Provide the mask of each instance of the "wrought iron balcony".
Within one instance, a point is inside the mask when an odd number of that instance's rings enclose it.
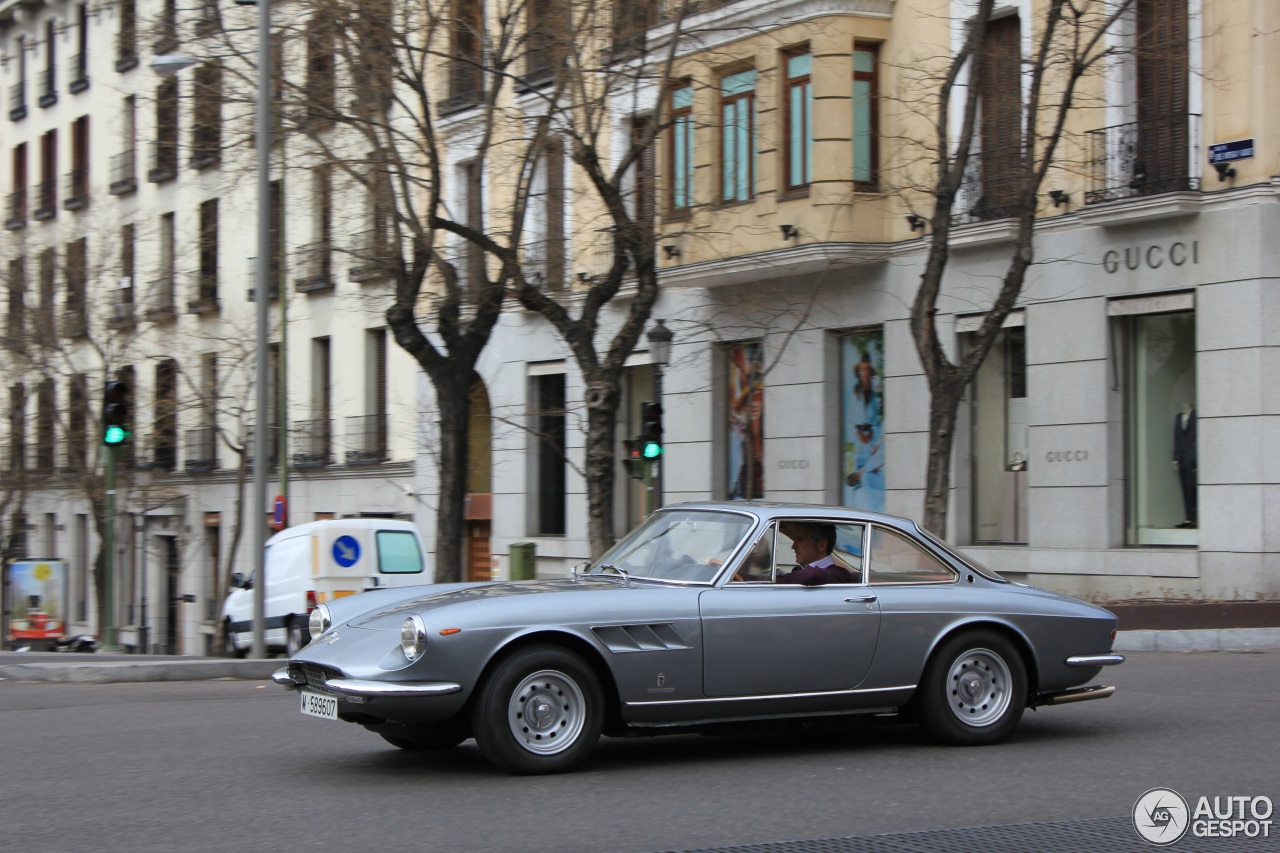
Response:
[[[66,190],[63,205],[66,210],[78,210],[83,208],[88,204],[89,192],[88,169],[76,169],[65,174]]]
[[[137,455],[136,463],[139,468],[146,468],[159,471],[174,471],[177,467],[177,435],[176,430],[163,429],[155,434],[146,436],[140,443]]]
[[[38,107],[46,108],[57,103],[58,97],[56,89],[56,68],[48,68],[39,72],[38,83]]]
[[[321,240],[300,246],[296,252],[296,267],[298,275],[295,281],[295,289],[302,293],[308,293],[332,290],[334,285],[331,273],[331,246],[328,240]]]
[[[5,225],[6,229],[13,230],[20,229],[26,226],[28,212],[27,207],[27,194],[25,186],[8,195]]]
[[[1102,128],[1088,132],[1090,187],[1085,194],[1085,204],[1096,204],[1129,198],[1200,189],[1199,114],[1178,114]]]
[[[185,436],[184,469],[188,472],[207,472],[213,470],[217,467],[216,456],[216,434],[214,428],[210,427],[199,428],[187,430]]]
[[[66,308],[63,315],[63,337],[73,338],[82,337],[88,334],[87,318],[83,302]]]
[[[150,167],[148,173],[148,181],[154,183],[163,183],[176,178],[178,171],[178,145],[176,141],[170,140],[158,140],[153,143]]]
[[[26,117],[27,113],[26,98],[26,80],[15,83],[11,86],[9,92],[9,102],[10,106],[9,117],[11,121],[18,121]]]
[[[199,124],[194,128],[192,138],[192,154],[188,165],[194,169],[202,169],[218,163],[221,158],[221,137],[220,126],[213,124]]]
[[[32,215],[33,220],[42,221],[55,217],[57,210],[57,198],[56,181],[50,180],[36,184],[37,205]]]
[[[369,228],[355,235],[354,244],[351,250],[352,262],[349,272],[349,279],[354,282],[364,282],[392,275],[393,258],[391,246],[393,238],[389,228]]]
[[[560,241],[558,245],[553,245],[546,240],[528,243],[525,248],[524,270],[528,280],[540,288],[555,290],[563,288],[566,282],[566,262],[564,242]],[[612,260],[612,242],[610,238],[609,252]],[[592,263],[593,268],[601,265]],[[608,270],[607,264],[604,271]]]
[[[129,149],[111,157],[111,183],[109,189],[110,194],[117,196],[129,194],[135,192],[137,188],[136,163],[136,150]]]
[[[269,265],[269,276],[268,299],[273,300],[279,297],[279,288],[280,270],[278,260],[273,258]],[[258,290],[257,283],[257,256],[248,258],[248,268],[247,277],[250,284],[247,297],[249,302],[255,302]]]
[[[268,465],[273,466],[277,464],[279,447],[279,427],[271,426],[268,430]],[[256,446],[255,425],[249,424],[246,429],[244,451],[247,464],[251,469],[255,461],[254,455]]]
[[[135,321],[134,303],[132,296],[132,288],[128,288],[128,299],[123,298],[126,291],[122,290],[119,298],[111,304],[111,312],[107,321],[108,327],[114,329],[130,327],[134,325]]]
[[[328,465],[332,460],[332,441],[331,422],[327,419],[317,419],[295,422],[292,428],[291,442],[294,448],[291,461],[295,467],[314,467]]]
[[[69,93],[74,94],[87,90],[89,86],[89,80],[87,72],[88,64],[88,51],[72,56],[68,66],[69,76]]]
[[[145,316],[148,321],[160,322],[174,319],[175,314],[174,285],[174,277],[172,273],[168,273],[160,278],[149,282],[146,295],[146,311]]]
[[[378,415],[354,416],[346,418],[346,461],[347,465],[379,463],[387,459],[387,421],[385,413]]]
[[[1022,150],[1017,144],[973,152],[968,157],[953,209],[952,222],[957,225],[1008,218],[1019,213],[1018,201]]]
[[[195,274],[194,289],[194,297],[187,302],[187,313],[200,315],[217,313],[220,309],[220,304],[218,290],[218,278],[216,269],[212,270],[199,271]]]
[[[115,67],[117,72],[123,73],[138,66],[139,58],[136,43],[136,33],[127,32],[122,29],[119,35],[117,47],[117,56]]]

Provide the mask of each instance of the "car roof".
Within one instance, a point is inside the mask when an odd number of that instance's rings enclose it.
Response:
[[[741,501],[691,501],[666,506],[660,511],[681,510],[692,510],[748,512],[760,518],[763,523],[777,518],[797,516],[832,517],[853,522],[864,521],[875,522],[914,532],[918,526],[916,522],[908,518],[848,507],[790,502]]]

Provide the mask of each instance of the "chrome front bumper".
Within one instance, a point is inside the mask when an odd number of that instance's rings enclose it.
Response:
[[[1101,655],[1089,655],[1071,656],[1066,659],[1066,665],[1076,667],[1088,667],[1111,666],[1117,665],[1123,663],[1125,659],[1123,655],[1112,653]]]
[[[459,684],[447,682],[385,682],[357,679],[336,678],[326,680],[323,689],[327,692],[350,698],[366,699],[385,698],[413,698],[446,695],[459,692],[463,688]],[[302,687],[290,677],[287,667],[278,670],[272,674],[271,679],[274,683],[290,689],[298,689]]]

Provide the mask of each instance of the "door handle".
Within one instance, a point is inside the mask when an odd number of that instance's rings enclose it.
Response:
[[[877,600],[877,596],[873,593],[868,593],[860,595],[846,598],[845,603],[856,603],[873,602]]]

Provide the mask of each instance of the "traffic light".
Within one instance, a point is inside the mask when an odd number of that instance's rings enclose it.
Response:
[[[104,387],[103,408],[103,443],[109,445],[119,445],[131,436],[128,428],[129,420],[129,389],[125,383],[113,380],[106,383]]]
[[[639,441],[630,439],[623,439],[624,455],[622,460],[628,476],[633,479],[645,479],[646,469],[648,465],[648,460],[642,457]]]
[[[662,408],[659,403],[645,401],[642,405],[642,429],[641,438],[643,450],[642,455],[647,459],[655,459],[663,453],[663,443]]]

